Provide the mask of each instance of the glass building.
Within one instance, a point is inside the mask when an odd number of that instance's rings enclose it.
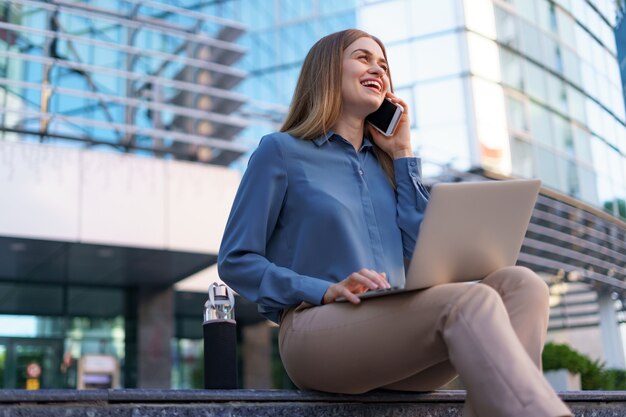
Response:
[[[626,238],[626,127],[615,36],[617,6],[610,0],[334,0],[114,0],[61,1],[3,0],[0,29],[0,182],[13,177],[13,144],[46,145],[137,156],[123,180],[116,184],[120,208],[106,206],[111,218],[125,215],[123,200],[136,194],[150,201],[151,171],[142,163],[170,162],[184,173],[179,182],[167,180],[164,193],[192,187],[181,201],[200,206],[201,192],[194,185],[196,168],[233,166],[240,171],[262,135],[278,128],[285,116],[304,56],[318,38],[341,29],[359,27],[379,37],[386,43],[396,93],[409,102],[415,151],[421,156],[427,183],[537,176],[544,184],[518,262],[542,274],[551,285],[553,300],[549,337],[566,342],[613,367],[625,367],[617,323],[623,320]],[[56,245],[4,231],[0,222],[0,380],[3,387],[22,387],[24,376],[19,370],[34,358],[59,371],[46,373],[42,387],[76,387],[76,361],[85,353],[111,354],[121,362],[123,387],[150,386],[151,379],[171,381],[172,387],[201,387],[202,345],[198,308],[205,302],[204,294],[172,291],[172,284],[214,263],[217,246],[201,251],[201,245],[156,245],[147,239],[133,244],[78,242],[73,236]],[[238,300],[241,385],[250,388],[290,387],[277,355],[276,329],[257,315],[254,306]],[[145,357],[161,352],[161,360],[172,358],[171,374],[141,375],[141,369],[159,362],[142,362],[147,344],[164,338]],[[54,167],[63,164],[33,150],[20,151],[22,160]],[[224,201],[228,210],[230,191],[217,191],[204,199],[207,208]],[[197,216],[170,202],[165,211],[180,214],[164,222],[177,225],[180,218]],[[184,229],[187,240],[198,227],[169,227],[166,239]],[[222,183],[226,171],[212,171],[211,183]],[[145,276],[166,290],[155,295]],[[141,172],[147,172],[139,186],[130,187]],[[212,227],[212,239],[219,243],[220,228]],[[100,172],[115,171],[107,158]],[[98,269],[115,264],[107,276]],[[25,256],[38,246],[38,258]],[[85,267],[81,259],[93,260],[92,268]],[[96,160],[90,153],[75,159]],[[80,217],[100,219],[84,211]],[[139,206],[145,218],[152,211]]]
[[[50,143],[76,141],[75,145],[86,145],[226,165],[241,155],[243,149],[231,140],[249,123],[237,114],[237,109],[247,102],[246,97],[231,91],[246,76],[246,72],[231,66],[245,54],[245,48],[235,42],[245,30],[240,23],[216,18],[200,10],[163,2],[116,1],[52,2],[10,0],[2,2],[0,37],[2,41],[2,136],[6,140],[13,138]]]

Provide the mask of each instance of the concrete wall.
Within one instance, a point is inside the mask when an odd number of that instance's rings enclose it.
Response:
[[[60,241],[69,241],[209,253],[217,253],[227,218],[239,181],[239,173],[227,168],[176,161],[169,161],[126,154],[100,152],[31,143],[0,141],[0,191],[2,198],[0,209],[0,235]]]

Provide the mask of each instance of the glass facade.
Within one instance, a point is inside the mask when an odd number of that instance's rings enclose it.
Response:
[[[245,48],[234,41],[245,31],[240,23],[213,17],[194,1],[192,7],[177,1],[149,2],[129,0],[102,1],[96,0],[57,3],[26,0],[9,0],[1,2],[0,19],[0,112],[3,138],[94,147],[226,165],[238,158],[245,149],[232,141],[249,123],[236,112],[246,101],[246,97],[230,90],[246,77],[246,72],[231,66],[245,54]]]
[[[269,132],[278,130],[287,112],[303,60],[310,47],[321,37],[333,32],[357,26],[357,0],[328,1],[324,0],[294,1],[290,0],[224,0],[205,7],[206,12],[212,15],[241,22],[247,29],[240,42],[248,51],[239,64],[248,74],[247,78],[237,87],[237,91],[249,99],[242,114],[255,117],[255,123],[251,124],[242,134],[240,140],[250,150],[256,148],[261,137]],[[235,163],[236,168],[244,170],[248,159],[244,157]]]
[[[610,1],[572,1],[550,2],[546,0],[473,1],[445,0],[434,6],[426,2],[394,0],[367,3],[359,10],[361,26],[387,42],[396,89],[412,103],[415,145],[426,162],[425,173],[432,175],[448,167],[463,170],[477,166],[508,176],[540,178],[546,186],[622,217],[626,217],[618,208],[626,193],[626,127],[613,28],[615,24],[616,5]],[[387,25],[392,16],[397,24]]]

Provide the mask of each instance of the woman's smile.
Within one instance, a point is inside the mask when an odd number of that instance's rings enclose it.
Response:
[[[363,80],[361,81],[361,85],[362,85],[368,89],[373,91],[380,95],[383,90],[382,82],[378,79],[374,79],[368,78],[370,79]]]

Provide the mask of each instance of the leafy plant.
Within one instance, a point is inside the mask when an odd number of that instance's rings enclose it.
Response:
[[[594,361],[565,344],[557,344],[550,342],[545,345],[542,357],[544,370],[548,371],[551,370],[566,369],[572,373],[579,373],[581,376],[581,386],[583,390],[626,390],[626,370],[616,369],[606,369],[604,363],[598,360]]]

